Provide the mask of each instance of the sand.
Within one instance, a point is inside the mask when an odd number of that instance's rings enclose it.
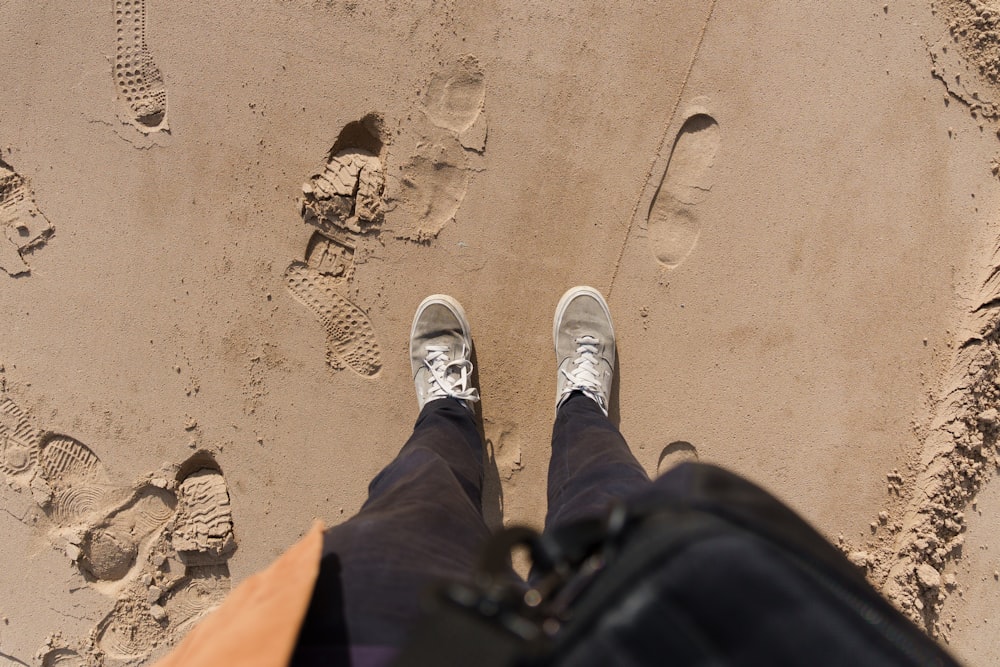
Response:
[[[909,0],[867,3],[772,2],[368,4],[334,0],[266,0],[247,10],[182,1],[133,0],[65,6],[14,0],[0,5],[0,283],[0,644],[0,664],[142,664],[165,652],[233,586],[272,560],[318,518],[335,525],[358,510],[371,477],[399,450],[416,416],[406,339],[413,310],[426,294],[446,291],[462,301],[472,322],[489,460],[484,507],[489,523],[542,523],[554,384],[549,322],[565,288],[589,282],[608,296],[620,342],[615,418],[650,475],[690,458],[719,463],[764,484],[818,527],[902,610],[972,666],[997,663],[992,631],[1000,605],[997,459],[1000,273],[997,1]]]

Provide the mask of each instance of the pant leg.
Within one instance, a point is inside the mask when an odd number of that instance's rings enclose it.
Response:
[[[545,525],[547,529],[581,518],[597,516],[604,512],[611,500],[633,494],[649,486],[649,478],[630,450],[620,432],[603,413],[596,403],[581,393],[575,393],[559,408],[553,430],[548,482],[548,509]]]
[[[441,399],[426,404],[417,420],[413,434],[393,461],[374,478],[369,487],[369,497],[357,515],[326,532],[320,573],[300,636],[294,663],[303,664],[321,659],[331,664],[346,664],[349,652],[356,664],[376,664],[388,659],[402,642],[419,611],[420,593],[436,580],[468,576],[480,545],[490,534],[481,512],[483,445],[472,414],[455,399]]]

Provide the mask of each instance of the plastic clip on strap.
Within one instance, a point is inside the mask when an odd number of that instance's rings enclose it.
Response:
[[[485,667],[513,667],[524,663],[526,659],[543,654],[547,646],[541,620],[526,599],[522,583],[511,570],[511,551],[518,546],[527,546],[533,553],[536,549],[538,534],[529,528],[514,527],[503,530],[491,537],[483,551],[473,584],[447,583],[433,590],[425,602],[426,612],[415,628],[399,657],[393,664],[397,667],[423,667],[427,665],[475,665]]]
[[[433,664],[473,664],[485,667],[512,667],[543,656],[551,651],[553,639],[567,619],[572,605],[613,556],[627,528],[628,513],[623,503],[616,503],[605,519],[583,520],[544,536],[527,527],[508,527],[493,535],[484,547],[472,584],[448,583],[436,588],[427,599],[427,610],[394,665],[398,667],[414,667]],[[533,564],[531,579],[533,585],[526,590],[511,568],[511,552],[518,547],[527,547]]]

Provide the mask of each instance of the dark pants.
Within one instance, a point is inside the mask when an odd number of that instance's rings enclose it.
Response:
[[[560,665],[660,664],[665,655],[678,664],[716,665],[799,664],[955,665],[951,658],[879,596],[844,556],[790,509],[756,485],[714,466],[686,463],[651,483],[618,431],[589,398],[575,394],[559,410],[553,430],[545,530],[604,514],[611,500],[626,497],[631,511],[670,510],[673,523],[667,532],[659,523],[655,539],[689,537],[659,566],[645,571],[642,587],[624,584],[580,612],[581,619],[596,608],[604,612],[571,646]],[[413,434],[394,461],[371,482],[368,500],[357,516],[327,532],[320,572],[292,663],[374,666],[390,662],[419,615],[421,592],[437,581],[467,578],[489,533],[481,512],[483,446],[471,413],[452,399],[429,402],[418,418]],[[447,641],[480,656],[493,655],[488,635],[456,637],[452,631]],[[448,653],[438,640],[425,646],[436,659]],[[459,664],[449,660],[414,661],[409,664]],[[650,536],[635,549],[650,549]],[[692,526],[703,532],[694,540]]]
[[[483,444],[472,413],[452,398],[428,402],[418,417],[412,435],[395,459],[369,485],[369,498],[356,516],[326,532],[321,570],[300,636],[294,661],[303,664],[321,660],[334,664],[375,665],[385,663],[402,643],[419,612],[420,595],[432,582],[470,577],[479,549],[490,533],[482,514]],[[593,401],[579,393],[567,400],[559,410],[553,430],[548,489],[546,528],[601,513],[611,499],[636,492],[651,484],[648,477],[631,452],[620,433]]]

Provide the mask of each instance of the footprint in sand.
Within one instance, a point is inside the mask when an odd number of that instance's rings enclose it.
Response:
[[[466,155],[454,137],[443,133],[437,133],[438,141],[432,140],[419,144],[415,152],[402,167],[398,183],[397,195],[399,203],[398,210],[405,215],[404,238],[422,242],[436,237],[447,223],[454,219],[466,195],[469,179]]]
[[[50,495],[42,507],[51,520],[59,527],[71,527],[85,521],[111,504],[115,504],[115,495],[120,501],[123,490],[112,485],[100,460],[89,448],[71,437],[50,433],[40,442],[38,458],[39,462],[38,476],[46,483]]]
[[[86,575],[94,581],[119,581],[134,573],[134,568],[140,561],[140,549],[150,536],[164,527],[173,516],[178,501],[172,492],[149,484],[136,489],[124,504],[108,512],[104,518],[87,528],[80,543],[81,554],[77,562]]]
[[[232,587],[227,562],[236,547],[228,488],[221,470],[208,456],[199,454],[180,466],[175,490],[177,499],[176,512],[164,531],[160,534],[144,559],[139,577],[131,580],[119,594],[114,607],[96,627],[89,638],[92,650],[116,660],[129,661],[145,658],[155,648],[171,640],[179,639],[193,624],[220,604]]]
[[[41,652],[35,656],[37,664],[41,664],[42,667],[85,667],[86,663],[84,659],[77,651],[67,648],[55,647]]]
[[[167,129],[167,96],[161,72],[153,60],[146,42],[146,0],[114,0],[114,16],[116,28],[116,41],[113,70],[118,100],[123,106],[124,119],[143,133],[150,133]]]
[[[294,262],[286,271],[287,284],[293,295],[319,317],[327,333],[327,362],[335,370],[342,370],[345,366],[366,377],[375,375],[381,367],[380,349],[371,324],[365,312],[341,294],[345,282],[300,262]]]
[[[216,566],[224,563],[235,548],[230,500],[227,484],[220,470],[209,462],[184,475],[178,486],[178,510],[171,543],[173,548],[184,563],[189,566]]]
[[[127,662],[140,660],[150,655],[154,649],[173,638],[179,638],[200,619],[219,605],[231,589],[229,572],[227,566],[206,566],[195,568],[187,568],[182,576],[173,580],[168,593],[159,593],[161,585],[170,580],[159,573],[149,586],[139,582],[129,587],[118,599],[113,609],[94,629],[89,642],[96,653],[112,660]]]
[[[708,196],[712,186],[711,172],[720,141],[718,123],[709,115],[699,109],[687,117],[675,139],[664,175],[653,198],[647,218],[648,232],[652,251],[657,261],[667,268],[675,268],[685,260],[697,244],[702,224],[696,207]]]
[[[662,450],[658,460],[657,471],[658,476],[663,474],[682,463],[689,462],[697,462],[699,458],[697,450],[690,442],[682,441],[676,441],[670,443]]]
[[[200,451],[182,464],[152,474],[130,486],[112,484],[102,460],[90,448],[70,436],[43,432],[34,425],[31,416],[4,393],[0,376],[0,470],[9,485],[30,490],[51,522],[50,539],[70,556],[88,585],[115,600],[114,606],[85,639],[75,645],[51,644],[38,653],[38,661],[43,665],[71,664],[82,655],[122,661],[143,660],[158,646],[177,639],[194,623],[219,604],[231,588],[227,562],[236,548],[229,491],[221,470],[209,454]]]
[[[30,273],[30,268],[25,260],[25,256],[44,245],[54,232],[53,226],[38,209],[29,182],[0,158],[0,268],[12,277]]]
[[[464,54],[432,77],[421,99],[421,113],[397,143],[413,142],[415,149],[387,183],[386,159],[389,134],[380,115],[373,113],[344,127],[328,154],[324,168],[303,185],[302,220],[315,229],[307,245],[304,259],[291,262],[284,275],[291,294],[317,316],[327,333],[327,362],[335,371],[347,367],[364,376],[374,376],[381,368],[381,351],[367,311],[349,297],[353,281],[356,255],[361,244],[380,235],[388,214],[393,236],[423,243],[434,238],[455,215],[465,197],[469,179],[468,151],[481,154],[485,150],[486,122],[482,114],[485,97],[484,75],[476,57]]]
[[[49,492],[41,507],[69,545],[67,550],[88,582],[96,584],[117,582],[137,574],[137,563],[154,534],[164,528],[173,516],[177,502],[173,491],[150,482],[143,482],[133,486],[114,485],[110,481],[103,464],[93,451],[72,437],[49,433],[40,441],[37,474]]]
[[[421,242],[435,238],[447,223],[453,220],[465,197],[469,182],[469,153],[482,154],[485,150],[488,126],[483,110],[485,102],[485,76],[478,61],[473,55],[462,55],[435,74],[428,83],[420,102],[421,114],[412,126],[405,128],[405,134],[399,143],[413,142],[416,148],[390,181],[386,197],[391,226],[398,237]]]
[[[428,118],[439,127],[445,128],[459,135],[472,127],[483,108],[485,99],[484,75],[477,59],[471,55],[462,55],[454,62],[437,73],[429,82],[423,97],[423,109]]]
[[[305,261],[294,261],[286,269],[285,278],[290,292],[319,318],[327,333],[327,362],[335,371],[348,367],[361,375],[374,376],[381,367],[380,349],[368,315],[347,296],[353,279],[355,254],[362,237],[377,234],[384,217],[383,202],[385,179],[382,163],[381,119],[373,114],[344,128],[328,155],[323,171],[304,184],[301,211],[303,221],[316,228],[306,248]]]
[[[38,454],[39,435],[27,416],[11,399],[4,397],[0,402],[0,471],[10,480],[20,479],[25,487],[37,464]]]

